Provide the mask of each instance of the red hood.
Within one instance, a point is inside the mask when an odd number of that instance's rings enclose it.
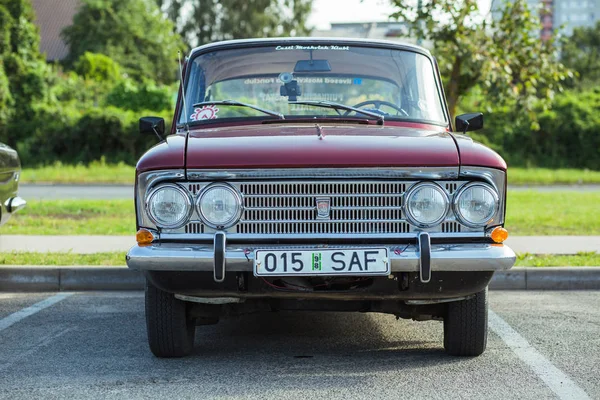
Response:
[[[273,125],[230,127],[197,130],[190,133],[187,146],[187,159],[186,164],[187,169],[263,168],[358,167],[406,167],[437,166],[456,167],[460,164],[457,149],[451,135],[434,127],[430,130],[411,127],[385,126],[359,126],[351,125],[322,127],[323,139],[319,138],[317,128],[313,125],[290,125],[279,124]]]

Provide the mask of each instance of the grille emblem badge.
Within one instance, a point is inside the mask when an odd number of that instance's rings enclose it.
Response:
[[[330,212],[331,206],[330,208],[331,199],[329,198],[316,198],[317,219],[330,219]]]

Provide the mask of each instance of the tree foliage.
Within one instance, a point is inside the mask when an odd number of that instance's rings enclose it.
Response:
[[[200,45],[222,40],[260,37],[293,36],[307,35],[311,30],[306,26],[306,21],[312,9],[312,0],[156,0],[169,16],[180,27],[178,33],[192,46]]]
[[[525,0],[517,0],[505,3],[498,12],[499,17],[492,20],[481,15],[477,0],[423,0],[419,9],[412,0],[391,0],[399,10],[391,16],[407,24],[409,36],[422,38],[432,43],[440,66],[451,115],[455,115],[457,105],[462,97],[475,87],[481,87],[489,103],[495,106],[510,104],[516,109],[526,112],[536,125],[534,106],[547,105],[570,72],[556,60],[556,49],[552,40],[542,41],[539,35],[541,28],[539,16],[529,10]]]
[[[83,4],[74,18],[73,25],[63,30],[63,38],[69,46],[70,52],[66,60],[67,64],[72,66],[87,52],[103,54],[111,58],[124,68],[125,72],[138,81],[149,79],[164,83],[170,83],[176,79],[177,63],[177,51],[183,49],[182,41],[174,31],[173,23],[165,18],[153,0],[83,0]]]
[[[7,137],[7,126],[11,120],[20,120],[31,119],[39,102],[43,100],[47,93],[47,83],[46,78],[49,70],[42,55],[39,50],[39,33],[33,22],[34,18],[34,13],[29,0],[0,0],[0,139],[14,146],[13,136]]]
[[[508,108],[496,110],[486,119],[486,126],[483,131],[468,134],[474,138],[483,142],[501,153],[509,165],[532,166],[551,168],[586,168],[600,171],[600,112],[600,88],[583,90],[567,90],[555,96],[550,109],[545,111],[537,106],[539,129],[531,130],[527,120],[515,120],[513,111]],[[467,106],[461,103],[461,107]]]
[[[106,55],[86,52],[74,63],[74,69],[76,73],[84,78],[102,82],[103,81],[115,81],[121,79],[120,67],[116,62]]]
[[[600,21],[598,21],[594,27],[583,27],[575,28],[572,35],[563,41],[561,50],[561,61],[568,67],[578,72],[580,81],[584,84],[600,82]]]

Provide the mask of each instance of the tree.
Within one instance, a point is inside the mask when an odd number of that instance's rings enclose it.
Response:
[[[15,134],[6,135],[6,126],[13,121],[18,123],[32,119],[37,105],[44,100],[47,93],[47,78],[49,71],[43,56],[39,50],[39,34],[34,22],[34,12],[29,0],[0,0],[0,135],[2,140],[14,147],[16,140]]]
[[[306,25],[306,21],[312,9],[312,0],[156,0],[169,16],[173,20],[181,27],[179,34],[192,46],[200,45],[222,40],[261,37],[292,36],[307,35],[311,31]],[[182,9],[191,10],[183,15]]]
[[[74,18],[73,25],[64,29],[63,36],[70,49],[66,62],[71,67],[87,52],[103,54],[111,58],[124,68],[125,72],[138,81],[149,79],[164,83],[170,83],[176,79],[177,63],[177,51],[182,50],[184,46],[180,38],[174,31],[173,23],[164,17],[153,0],[83,0],[83,4]]]
[[[561,61],[568,67],[578,72],[581,83],[595,83],[600,82],[600,21],[598,21],[594,27],[585,27],[575,28],[572,35],[564,40],[562,44]]]
[[[556,60],[556,49],[552,40],[542,41],[539,34],[541,27],[538,15],[533,14],[528,8],[525,0],[517,0],[505,3],[499,11],[499,17],[490,21],[479,13],[478,0],[423,0],[420,8],[410,0],[391,0],[399,10],[391,16],[407,24],[409,36],[422,38],[431,42],[438,57],[451,115],[455,115],[457,105],[462,97],[475,87],[481,87],[489,103],[498,106],[509,104],[526,112],[536,125],[534,105],[548,105],[555,91],[561,90],[561,84],[569,74],[568,70]]]

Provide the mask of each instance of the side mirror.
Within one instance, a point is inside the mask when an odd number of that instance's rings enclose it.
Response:
[[[139,121],[139,129],[140,133],[145,134],[156,134],[162,142],[164,140],[163,136],[165,132],[165,120],[160,117],[142,117]]]
[[[468,131],[473,131],[478,130],[483,128],[483,113],[470,113],[466,114],[463,114],[455,117],[455,127],[457,132],[461,130],[464,134]]]

